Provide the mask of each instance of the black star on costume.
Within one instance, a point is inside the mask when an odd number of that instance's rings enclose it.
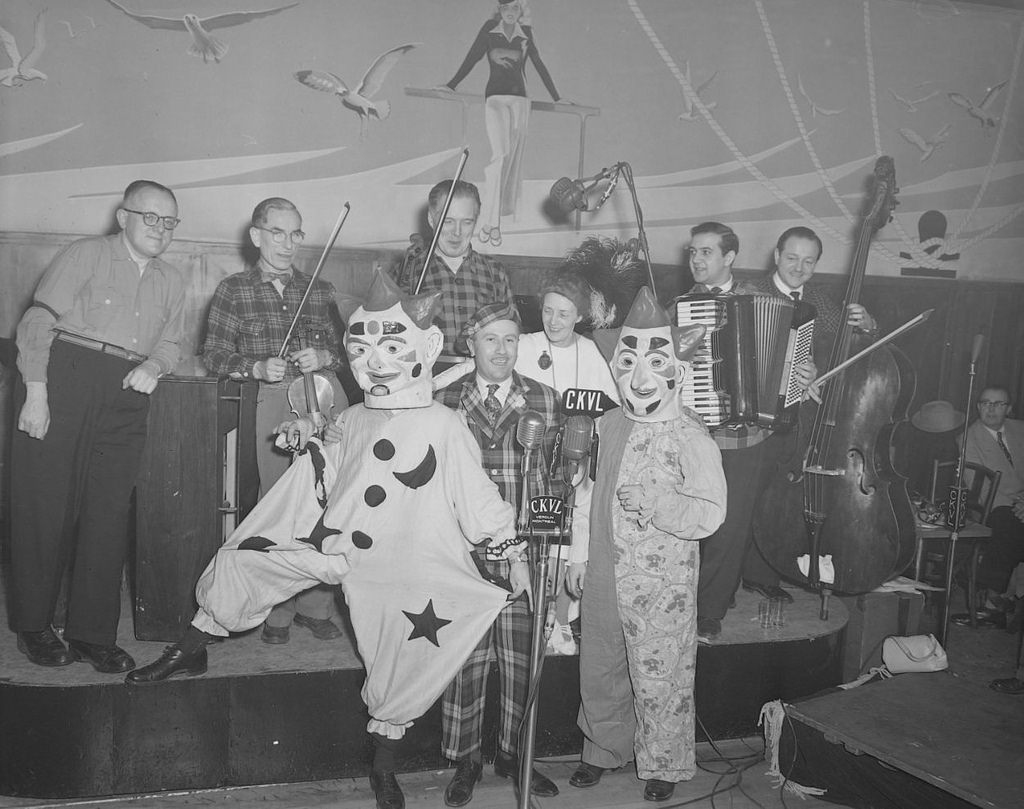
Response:
[[[341,534],[341,529],[330,528],[324,525],[324,514],[322,514],[309,537],[297,537],[296,540],[312,545],[319,552],[323,552],[322,545],[325,539],[331,536]]]
[[[403,610],[403,612],[413,625],[413,629],[408,639],[410,641],[421,637],[425,638],[438,647],[437,631],[452,622],[450,620],[439,618],[435,614],[431,598],[422,613],[416,614]]]

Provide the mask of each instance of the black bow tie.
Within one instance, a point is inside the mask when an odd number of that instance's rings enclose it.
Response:
[[[264,271],[262,273],[262,281],[271,283],[278,281],[286,285],[292,276],[291,271],[275,272]]]

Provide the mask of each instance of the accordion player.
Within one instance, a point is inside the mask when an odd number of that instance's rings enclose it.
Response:
[[[675,298],[675,319],[677,324],[698,323],[705,325],[707,330],[702,344],[693,358],[691,371],[684,380],[681,391],[682,402],[701,416],[709,429],[732,424],[757,425],[777,431],[790,430],[796,423],[802,390],[795,376],[795,368],[811,357],[815,310],[812,304],[771,295],[716,295],[709,293],[692,293]]]

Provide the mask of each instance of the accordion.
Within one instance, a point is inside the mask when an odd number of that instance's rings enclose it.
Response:
[[[683,383],[681,391],[682,402],[701,416],[709,428],[730,424],[758,425],[778,431],[790,429],[795,425],[802,394],[794,374],[794,368],[811,357],[815,308],[811,304],[770,295],[736,295],[718,296],[708,293],[695,293],[678,297],[675,302],[677,324],[700,323],[706,327],[706,334],[692,361],[692,368]]]

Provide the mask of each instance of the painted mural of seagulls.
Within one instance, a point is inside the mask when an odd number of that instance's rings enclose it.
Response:
[[[925,162],[947,139],[951,125],[947,124],[928,139],[922,138],[918,133],[911,129],[907,128],[900,128],[898,131],[900,135],[910,143],[918,147],[921,152],[920,162]]]
[[[802,83],[802,77],[798,72],[797,77],[798,90],[803,98],[811,106],[812,117],[817,117],[819,114],[825,116],[830,116],[839,114],[845,111],[845,108],[841,109],[826,109],[818,106],[812,101],[806,92]]]
[[[227,44],[208,33],[217,29],[235,26],[278,13],[297,6],[298,2],[274,8],[258,11],[246,11],[222,14],[203,18],[191,13],[186,14],[181,17],[163,17],[132,12],[114,0],[106,0],[128,16],[152,29],[161,30],[186,31],[192,35],[192,41],[187,50],[188,55],[202,57],[204,62],[220,62],[228,50]]]
[[[35,67],[46,46],[44,18],[46,12],[44,8],[35,18],[33,47],[30,52],[23,58],[14,37],[5,29],[0,26],[0,42],[12,64],[10,68],[0,69],[0,85],[11,87],[16,87],[26,82],[38,79],[46,81],[48,76]]]
[[[912,112],[917,111],[919,105],[928,100],[938,95],[940,91],[936,90],[918,99],[907,99],[899,95],[891,88],[888,89],[894,99],[905,107],[907,111]]]
[[[959,93],[948,93],[949,99],[955,104],[965,109],[971,117],[977,118],[983,129],[994,128],[1000,119],[992,115],[988,110],[1001,90],[1006,84],[1008,80],[1004,80],[987,89],[984,99],[978,104],[974,104],[971,100]]]
[[[715,71],[711,76],[698,86],[694,87],[691,81],[689,62],[688,60],[684,62],[684,74],[686,83],[694,88],[694,93],[699,97],[708,87],[716,76],[718,71]],[[699,116],[688,96],[684,93],[683,98],[684,112],[679,115],[677,119],[692,122],[698,120]],[[703,102],[705,107],[709,111],[714,109],[717,105],[716,101]]]
[[[304,85],[313,89],[337,95],[344,106],[356,112],[360,119],[360,138],[364,138],[366,124],[370,116],[383,120],[389,116],[391,109],[390,101],[384,100],[372,100],[381,89],[387,75],[404,54],[416,47],[419,43],[410,43],[393,48],[379,55],[367,70],[355,91],[350,90],[341,78],[330,72],[315,70],[302,70],[295,73],[295,78]]]

